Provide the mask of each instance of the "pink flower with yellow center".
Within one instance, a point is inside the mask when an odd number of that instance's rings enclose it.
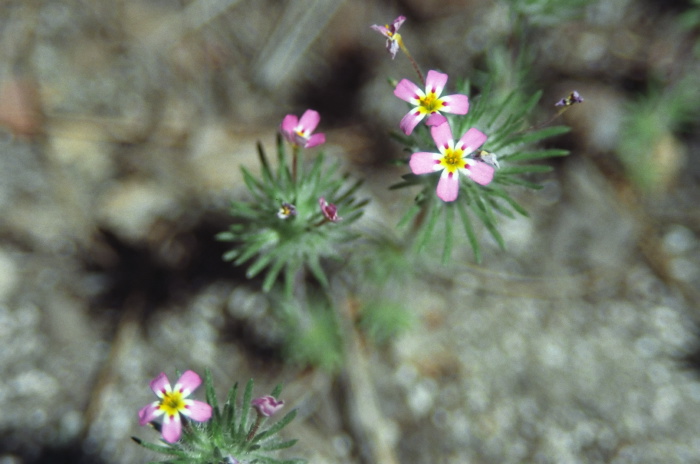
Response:
[[[316,134],[312,134],[320,122],[320,116],[318,112],[308,109],[304,113],[300,119],[295,115],[291,114],[285,116],[280,126],[280,131],[284,138],[290,143],[295,146],[300,146],[306,148],[310,148],[325,143],[325,134],[321,133]]]
[[[494,174],[494,168],[490,164],[467,157],[486,142],[487,136],[476,128],[469,129],[458,141],[454,142],[450,126],[446,123],[431,128],[431,133],[440,153],[417,152],[412,155],[409,162],[409,166],[414,174],[425,174],[438,171],[442,171],[437,187],[437,196],[445,202],[455,201],[458,196],[459,190],[459,173],[462,173],[480,185],[487,185],[492,181]]]
[[[371,28],[376,31],[387,37],[386,47],[393,59],[394,59],[401,45],[401,35],[397,31],[406,19],[404,16],[399,16],[393,21],[391,25],[386,25],[382,26],[376,25],[372,25]]]
[[[180,439],[182,426],[180,416],[181,414],[195,421],[202,422],[209,420],[212,414],[212,409],[209,404],[196,400],[186,399],[201,383],[201,378],[193,371],[187,369],[172,388],[165,373],[160,374],[150,382],[150,387],[159,399],[141,409],[138,414],[140,426],[146,425],[158,417],[163,416],[162,435],[166,442],[173,443]]]
[[[394,91],[395,96],[415,106],[415,108],[408,112],[400,122],[400,126],[406,135],[410,135],[419,122],[429,115],[425,123],[429,126],[437,126],[446,122],[446,118],[439,113],[443,112],[461,115],[467,114],[469,107],[469,101],[467,95],[457,94],[440,97],[448,79],[448,75],[430,69],[427,75],[425,91],[421,90],[417,85],[406,79],[400,81]]]

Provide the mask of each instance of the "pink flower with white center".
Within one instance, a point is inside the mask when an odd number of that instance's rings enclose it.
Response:
[[[201,383],[201,376],[190,370],[186,370],[172,388],[165,373],[160,374],[150,382],[150,387],[159,399],[141,409],[138,414],[140,426],[144,426],[160,416],[164,416],[162,426],[162,436],[168,443],[174,443],[180,439],[182,426],[180,417],[180,413],[194,421],[203,422],[209,420],[212,414],[212,409],[209,404],[196,400],[186,399]]]
[[[458,141],[454,141],[449,123],[430,128],[431,133],[440,153],[418,152],[413,154],[410,159],[409,166],[414,174],[425,174],[438,171],[443,171],[437,186],[437,196],[447,203],[456,200],[459,190],[459,173],[461,172],[480,185],[487,185],[492,181],[495,168],[484,162],[467,157],[487,140],[487,136],[476,128],[469,129]]]
[[[398,16],[391,25],[386,25],[382,26],[376,25],[372,25],[371,28],[376,31],[387,37],[386,47],[393,59],[394,59],[401,45],[401,36],[397,32],[400,27],[406,19],[404,16]]]
[[[337,211],[337,205],[327,202],[324,197],[319,198],[319,203],[322,213],[327,220],[331,222],[339,222],[342,218],[338,216]]]
[[[251,404],[257,411],[261,416],[269,417],[273,415],[281,409],[284,405],[284,401],[276,399],[272,396],[267,395],[254,399]]]
[[[444,123],[446,119],[440,112],[462,115],[467,114],[469,107],[469,101],[467,95],[457,94],[440,97],[448,79],[448,75],[430,69],[427,75],[425,92],[421,90],[416,84],[406,79],[400,81],[394,91],[395,96],[416,106],[408,112],[400,122],[400,126],[406,135],[410,135],[419,122],[427,115],[429,116],[425,123],[429,126],[437,126]]]
[[[325,143],[325,134],[322,133],[312,134],[320,122],[320,114],[317,112],[308,108],[299,120],[296,115],[290,114],[285,116],[280,126],[280,131],[286,140],[295,146],[300,146],[306,148],[310,148]]]

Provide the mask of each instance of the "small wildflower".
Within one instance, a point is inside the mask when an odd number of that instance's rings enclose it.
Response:
[[[281,409],[284,405],[284,401],[276,399],[272,396],[267,395],[254,399],[251,404],[257,411],[261,416],[269,417],[273,415]]]
[[[562,106],[566,107],[571,106],[577,103],[582,103],[584,100],[577,91],[573,91],[566,97],[556,102],[554,106]]]
[[[182,426],[180,416],[181,414],[195,421],[202,422],[209,420],[212,414],[212,409],[209,404],[196,400],[186,399],[201,383],[201,378],[193,371],[187,369],[172,388],[165,373],[160,374],[150,382],[150,387],[159,399],[159,400],[145,406],[138,412],[140,425],[146,425],[163,414],[162,435],[166,442],[173,443],[179,440]]]
[[[296,207],[290,203],[284,202],[281,206],[277,213],[277,217],[281,219],[287,219],[291,216],[296,216],[297,212]]]
[[[338,216],[337,211],[337,205],[327,202],[324,197],[319,198],[319,199],[319,203],[322,212],[324,216],[328,221],[333,222],[339,222],[342,218]]]
[[[416,84],[406,79],[400,81],[394,91],[395,96],[416,106],[408,112],[400,122],[400,126],[406,135],[410,135],[419,122],[427,115],[429,116],[425,123],[429,126],[437,126],[444,123],[447,119],[439,112],[444,112],[462,115],[467,113],[469,109],[469,101],[467,95],[457,94],[440,97],[448,79],[448,75],[432,70],[427,75],[425,92],[421,90]]]
[[[317,112],[308,108],[299,120],[296,115],[290,114],[285,116],[280,126],[280,132],[288,142],[295,146],[300,146],[306,148],[310,148],[325,143],[325,134],[322,133],[312,134],[320,122],[320,114]]]
[[[478,184],[487,185],[493,180],[494,168],[485,162],[469,158],[468,155],[485,143],[487,136],[477,129],[471,128],[455,143],[449,124],[444,124],[431,128],[431,134],[440,153],[417,152],[412,155],[409,164],[413,174],[425,174],[438,171],[443,171],[437,186],[437,196],[447,203],[456,200],[459,190],[459,175],[460,171]]]
[[[398,16],[391,25],[386,25],[382,26],[376,25],[372,25],[371,28],[376,31],[387,37],[386,47],[393,59],[394,59],[401,45],[401,36],[397,32],[398,30],[406,19],[404,16]]]
[[[478,150],[474,156],[474,160],[481,161],[497,169],[500,168],[499,161],[498,163],[497,154],[488,152],[485,150]]]
[[[235,458],[230,455],[227,455],[221,462],[221,464],[239,464],[239,461]]]

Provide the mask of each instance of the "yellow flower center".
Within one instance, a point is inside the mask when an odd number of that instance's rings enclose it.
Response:
[[[444,105],[441,99],[440,100],[435,93],[431,92],[426,95],[426,96],[419,99],[419,107],[422,112],[428,114],[436,112],[440,110]]]
[[[459,149],[446,148],[442,158],[440,160],[440,164],[444,166],[448,171],[453,173],[458,169],[462,169],[466,167],[466,162],[463,158],[463,151]]]
[[[159,408],[164,411],[166,415],[170,416],[174,416],[181,411],[185,409],[185,402],[181,391],[173,391],[164,393],[164,397],[161,401]]]

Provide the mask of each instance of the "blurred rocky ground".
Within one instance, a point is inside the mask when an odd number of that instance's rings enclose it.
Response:
[[[698,7],[682,1],[605,0],[588,2],[574,18],[562,20],[537,10],[538,1],[434,0],[271,0],[7,1],[0,4],[0,351],[0,463],[139,463],[155,457],[129,440],[132,435],[155,440],[155,431],[138,427],[136,411],[152,398],[147,383],[160,371],[211,369],[222,396],[231,383],[254,377],[260,392],[284,381],[286,403],[301,412],[287,434],[301,439],[291,454],[318,463],[361,462],[362,445],[349,429],[342,378],[284,362],[279,350],[280,327],[269,327],[270,303],[235,269],[219,259],[225,249],[213,236],[227,227],[227,201],[243,194],[239,165],[256,169],[256,141],[271,149],[281,117],[311,107],[321,112],[328,153],[342,158],[350,171],[367,179],[366,194],[372,201],[364,222],[392,229],[411,194],[386,190],[405,170],[382,163],[401,155],[387,136],[405,110],[385,80],[412,76],[411,64],[401,56],[391,61],[382,38],[368,27],[407,15],[402,34],[420,64],[456,75],[473,75],[501,49],[513,52],[522,46],[511,28],[514,3],[524,15],[534,12],[532,85],[545,91],[537,117],[552,115],[551,104],[576,88],[586,100],[563,115],[573,131],[556,142],[573,154],[556,162],[542,192],[514,192],[532,217],[501,221],[508,250],[501,251],[484,236],[484,261],[440,267],[427,258],[426,271],[395,292],[415,316],[414,326],[384,346],[367,346],[368,367],[385,423],[377,433],[402,463],[700,463],[700,347],[697,336],[700,234],[697,119],[665,132],[638,156],[659,176],[650,190],[636,185],[617,155],[630,107],[661,82],[660,93],[697,73],[697,27],[683,29],[679,18]]]

